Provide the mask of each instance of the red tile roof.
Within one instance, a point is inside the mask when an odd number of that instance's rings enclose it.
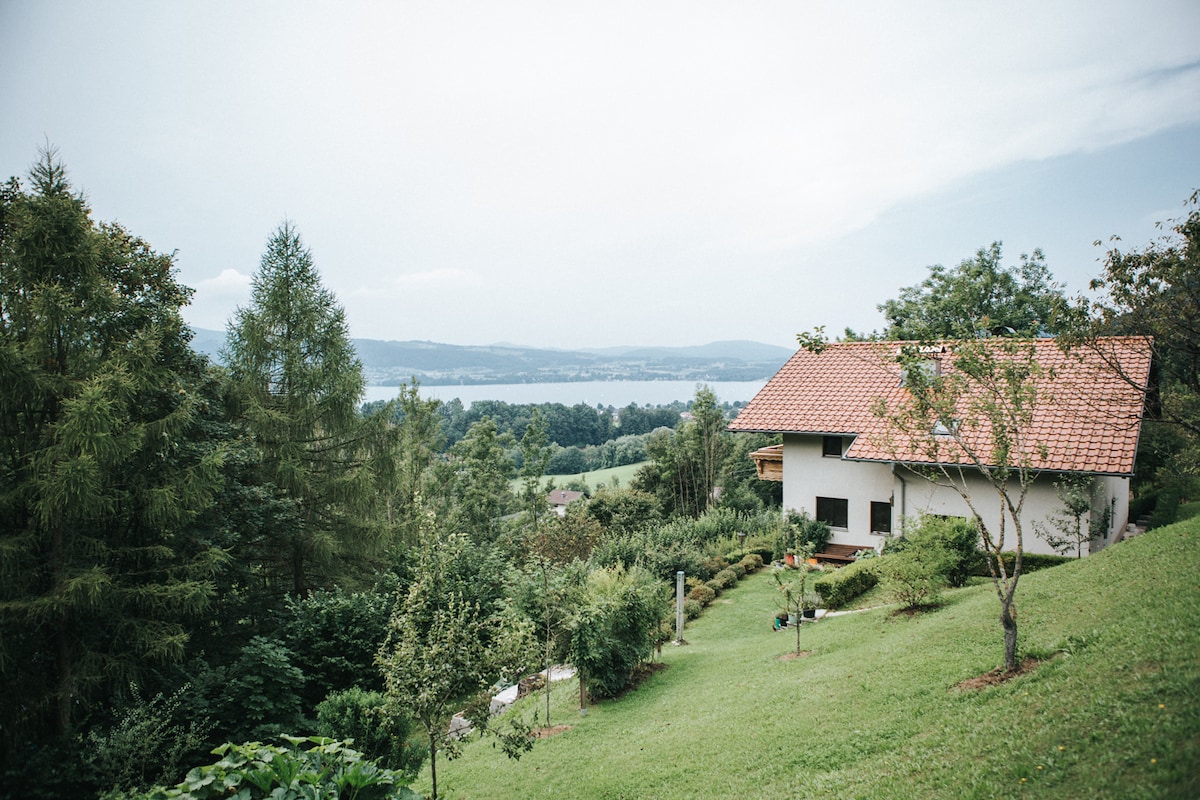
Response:
[[[915,443],[872,409],[882,400],[890,410],[906,400],[909,392],[901,384],[901,368],[896,359],[902,342],[852,342],[831,344],[819,354],[801,348],[742,410],[728,428],[733,431],[853,435],[857,437],[844,456],[849,459],[917,463],[971,463],[950,437],[925,436]],[[1034,469],[1128,475],[1132,474],[1150,366],[1150,342],[1143,337],[1112,337],[1099,340],[1095,349],[1077,349],[1064,353],[1054,339],[1033,340],[1034,358],[1043,370],[1036,383],[1038,401],[1023,445]],[[991,454],[990,432],[985,425],[964,425],[961,436],[968,447],[983,455],[985,463]],[[954,342],[940,347],[944,370],[953,370]],[[1116,360],[1131,381],[1125,381],[1104,364],[1106,359]],[[1003,340],[989,340],[998,359]]]

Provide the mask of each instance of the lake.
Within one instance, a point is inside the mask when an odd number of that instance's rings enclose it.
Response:
[[[640,405],[665,405],[677,401],[688,401],[694,398],[698,383],[693,381],[580,381],[582,382],[436,386],[421,384],[420,395],[424,398],[436,398],[445,402],[458,397],[466,407],[478,400],[493,400],[516,404],[562,403],[569,406],[581,403],[594,407],[600,404],[621,408],[633,403]],[[751,381],[718,381],[705,383],[716,394],[718,402],[748,401],[766,384],[766,379]],[[364,402],[394,399],[397,395],[399,386],[367,386]]]

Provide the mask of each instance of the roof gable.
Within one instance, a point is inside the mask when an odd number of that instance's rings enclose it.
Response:
[[[893,408],[907,398],[896,354],[907,342],[851,342],[830,344],[820,353],[799,349],[730,424],[729,430],[848,435],[857,437],[845,455],[846,459],[922,463],[970,463],[959,448],[940,445],[935,456],[924,447],[912,448],[907,440],[900,441],[887,421],[871,410],[882,400]],[[1132,474],[1150,365],[1149,340],[1143,337],[1110,337],[1099,340],[1094,348],[1079,348],[1065,353],[1052,338],[1030,341],[1043,374],[1038,383],[1038,398],[1027,440],[1038,452],[1029,462],[1037,469],[1114,474]],[[937,348],[944,369],[953,369],[953,341]],[[981,426],[970,433],[985,453],[989,430]],[[1116,375],[1104,362],[1115,359],[1135,385]]]

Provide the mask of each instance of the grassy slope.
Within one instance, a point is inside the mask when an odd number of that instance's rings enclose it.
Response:
[[[801,630],[807,658],[780,660],[797,643],[792,632],[770,632],[775,599],[768,571],[746,579],[686,629],[690,646],[666,649],[668,667],[626,698],[593,706],[586,718],[578,716],[574,686],[561,686],[555,693],[553,722],[574,728],[540,743],[518,762],[509,761],[486,743],[471,743],[462,758],[442,767],[438,786],[445,798],[572,798],[829,797],[900,798],[957,797],[1150,798],[1200,796],[1200,520],[1190,520],[1112,547],[1098,555],[1023,578],[1017,599],[1023,652],[1070,651],[1001,686],[961,692],[955,684],[994,668],[1002,659],[998,603],[989,585],[958,590],[941,611],[913,618],[876,611],[829,619]],[[427,774],[415,788],[428,792]]]

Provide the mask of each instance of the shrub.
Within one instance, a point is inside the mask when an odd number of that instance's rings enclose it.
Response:
[[[742,563],[738,562],[730,565],[728,569],[734,573],[739,580],[745,576],[746,572],[746,568]]]
[[[707,558],[703,562],[703,566],[704,570],[702,575],[705,579],[710,578],[729,566],[729,562],[723,557],[716,556]]]
[[[712,578],[719,583],[723,589],[736,585],[739,579],[736,573],[732,570],[727,568],[720,571]]]
[[[715,596],[719,596],[725,587],[720,581],[714,578],[708,581],[703,584],[713,591]]]
[[[915,520],[910,520],[906,526],[904,535],[888,543],[886,554],[918,552],[924,554],[918,557],[928,566],[936,564],[950,586],[962,587],[971,574],[973,561],[978,557],[979,534],[975,524],[969,520],[958,518],[942,518],[929,515],[924,515]]]
[[[885,556],[878,561],[878,571],[891,595],[893,602],[899,603],[906,609],[932,608],[940,603],[940,590],[947,584],[946,574],[951,556],[947,551],[939,547],[914,548]]]
[[[826,608],[831,609],[840,608],[855,598],[877,585],[879,579],[876,568],[884,559],[871,559],[856,562],[828,573],[814,581],[813,587],[823,600]]]
[[[762,557],[757,553],[752,553],[745,556],[740,563],[747,574],[755,572],[763,566],[764,562]]]
[[[416,728],[415,723],[408,716],[394,712],[384,714],[385,698],[381,693],[354,687],[347,690],[330,693],[316,708],[317,731],[320,735],[341,740],[353,740],[354,745],[368,758],[378,761],[380,765],[415,778],[427,752],[424,745],[415,745],[408,740]]]
[[[1027,574],[1066,563],[1076,560],[1067,556],[1032,553],[1025,552],[1022,558],[1022,573]],[[982,552],[977,552],[972,560],[970,567],[970,575],[977,577],[991,577],[985,556]],[[1007,552],[1002,554],[1006,569],[1010,574],[1015,565],[1015,553]]]
[[[236,796],[245,800],[280,797],[304,797],[419,798],[407,788],[405,776],[379,766],[342,742],[318,737],[284,737],[292,746],[268,745],[256,742],[239,745],[225,743],[212,752],[221,758],[216,763],[191,769],[182,783],[171,789],[154,789],[138,800],[159,800],[217,798]],[[301,751],[300,744],[314,745]]]
[[[693,588],[688,594],[688,598],[696,601],[705,606],[709,605],[717,596],[715,591],[708,586],[704,585],[700,585]]]
[[[697,601],[689,598],[684,601],[683,607],[685,618],[691,620],[698,618],[701,614],[703,610],[703,605]]]
[[[1167,488],[1161,491],[1154,506],[1154,510],[1149,520],[1148,529],[1158,528],[1175,522],[1178,516],[1180,501],[1180,495],[1177,489]]]

